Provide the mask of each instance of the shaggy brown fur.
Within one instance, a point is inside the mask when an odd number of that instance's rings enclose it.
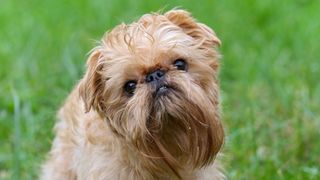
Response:
[[[146,14],[137,21],[129,25],[121,24],[105,35],[102,40],[100,45],[93,49],[87,63],[87,70],[83,78],[70,95],[59,113],[59,121],[55,126],[56,134],[50,156],[43,169],[42,179],[216,179],[224,178],[215,159],[224,141],[224,134],[219,115],[219,89],[217,77],[219,55],[215,49],[221,44],[214,32],[207,26],[194,20],[189,13],[183,10],[173,10],[163,14]],[[164,84],[168,89],[166,93],[158,96],[155,88],[146,82],[146,75],[157,70],[165,72]],[[130,80],[137,83],[133,94],[129,96],[124,89],[124,85]],[[187,64],[187,70],[179,70],[173,65],[176,59],[183,59]]]

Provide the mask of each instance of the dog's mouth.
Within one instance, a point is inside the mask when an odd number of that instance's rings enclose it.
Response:
[[[157,86],[155,91],[154,94],[154,95],[156,98],[162,96],[166,95],[171,91],[173,90],[173,87],[167,84],[163,84],[165,83],[161,84]]]

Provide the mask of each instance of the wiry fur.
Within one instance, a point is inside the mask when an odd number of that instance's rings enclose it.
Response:
[[[205,25],[197,22],[188,12],[181,10],[173,10],[163,14],[146,14],[137,21],[129,25],[122,24],[118,26],[104,36],[99,46],[93,49],[87,63],[87,71],[83,78],[70,95],[59,113],[59,121],[55,128],[57,134],[48,160],[43,168],[42,179],[215,179],[220,179],[224,178],[215,159],[223,143],[224,135],[219,113],[219,90],[217,78],[218,64],[218,54],[216,49],[220,44],[219,40],[211,29]],[[158,97],[153,96],[154,89],[144,82],[146,73],[159,69],[166,71],[166,83],[173,89],[166,95]],[[123,86],[129,80],[136,80],[138,84],[133,96],[129,97],[124,93]],[[172,65],[175,60],[180,58],[185,59],[188,64],[188,72],[178,70]]]

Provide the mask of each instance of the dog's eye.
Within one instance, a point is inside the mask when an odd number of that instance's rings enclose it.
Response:
[[[181,59],[176,59],[178,60],[175,60],[173,64],[178,70],[182,70],[186,71],[187,69],[187,64],[185,60]]]
[[[132,80],[125,83],[127,84],[124,85],[124,89],[126,93],[130,96],[132,96],[133,95],[136,88],[137,82]]]

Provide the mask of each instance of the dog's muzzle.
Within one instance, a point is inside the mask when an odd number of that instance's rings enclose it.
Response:
[[[158,69],[158,70],[153,71],[146,75],[145,82],[149,84],[154,92],[154,96],[159,96],[167,94],[171,89],[171,87],[167,84],[165,80],[166,78],[166,72],[163,70]]]

